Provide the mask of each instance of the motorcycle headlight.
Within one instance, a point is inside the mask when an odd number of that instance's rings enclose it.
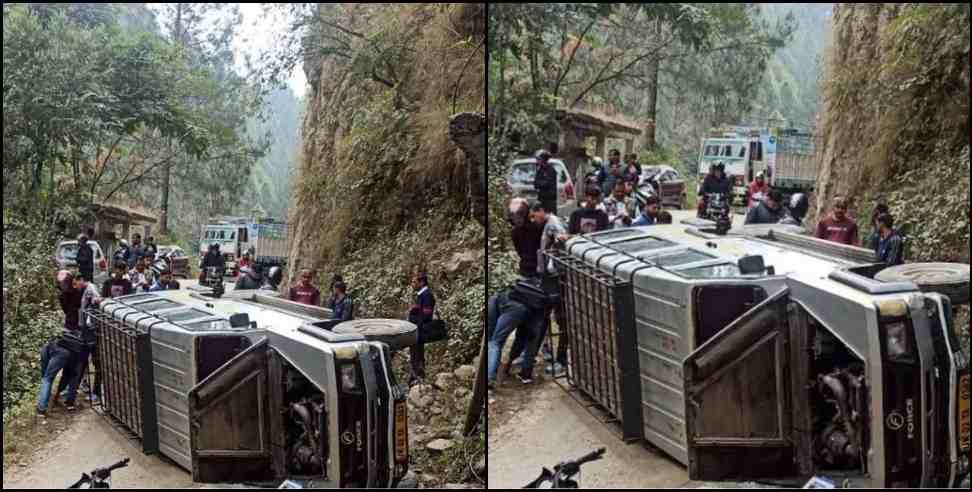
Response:
[[[907,325],[903,322],[888,324],[886,331],[886,347],[888,358],[892,360],[906,358],[910,358],[911,354],[911,346],[908,334]]]
[[[347,393],[355,393],[360,391],[360,381],[358,374],[354,365],[346,364],[341,366],[341,380],[342,390]]]

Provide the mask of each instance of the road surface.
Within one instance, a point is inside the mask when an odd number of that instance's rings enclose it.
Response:
[[[685,467],[662,452],[642,443],[626,444],[606,426],[593,417],[590,413],[543,373],[543,365],[535,369],[539,376],[533,386],[523,386],[517,381],[501,381],[495,396],[489,401],[488,456],[489,489],[520,488],[537,478],[543,467],[551,468],[559,462],[580,457],[602,447],[608,449],[604,459],[584,467],[580,476],[580,485],[584,488],[773,488],[752,483],[707,483],[690,481]],[[673,222],[695,217],[695,211],[673,211]],[[734,214],[734,226],[741,226],[744,220],[742,215]]]

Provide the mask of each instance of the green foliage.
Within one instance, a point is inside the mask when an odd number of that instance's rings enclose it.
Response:
[[[54,335],[58,333],[63,321],[56,298],[54,277],[55,269],[51,256],[57,236],[36,222],[25,222],[16,218],[4,222],[3,235],[3,396],[4,419],[6,423],[8,410],[20,401],[35,398],[40,378],[40,348]]]

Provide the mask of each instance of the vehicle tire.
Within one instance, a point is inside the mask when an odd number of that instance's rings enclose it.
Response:
[[[916,263],[902,265],[888,268],[877,274],[874,279],[884,282],[913,282],[924,292],[938,293],[950,298],[953,305],[961,305],[968,304],[970,300],[970,265],[953,263]]]
[[[344,322],[334,326],[333,332],[341,334],[362,334],[367,340],[386,343],[394,350],[398,350],[416,345],[418,341],[418,329],[416,325],[405,320],[381,319],[364,319]]]

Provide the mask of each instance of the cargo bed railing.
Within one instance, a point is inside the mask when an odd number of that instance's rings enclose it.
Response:
[[[87,311],[97,335],[97,354],[99,358],[98,379],[101,385],[101,405],[104,413],[140,439],[143,452],[152,453],[159,451],[158,427],[150,336],[149,331],[136,328],[114,318],[112,314],[95,307]]]
[[[619,424],[623,439],[629,441],[643,439],[640,380],[638,368],[637,338],[634,320],[634,298],[632,284],[602,272],[567,253],[552,250],[546,254],[555,263],[558,274],[565,325],[559,329],[568,336],[568,363],[566,380],[569,386],[580,391],[611,417],[602,422]]]

